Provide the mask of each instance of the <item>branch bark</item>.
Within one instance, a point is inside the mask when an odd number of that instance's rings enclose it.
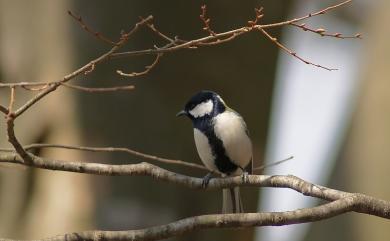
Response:
[[[164,225],[144,229],[121,231],[99,231],[101,230],[92,231],[76,232],[45,239],[41,239],[41,241],[60,241],[103,240],[158,240],[167,238],[198,230],[216,228],[252,227],[267,226],[279,226],[317,221],[333,217],[347,212],[354,211],[356,205],[360,199],[353,196],[349,196],[330,203],[311,208],[305,208],[292,211],[282,212],[243,213],[241,214],[221,214],[205,215],[187,218]],[[11,239],[5,239],[5,241],[14,241]]]
[[[158,181],[163,181],[193,189],[202,189],[202,179],[183,175],[170,171],[164,169],[146,162],[135,164],[115,165],[95,163],[77,162],[46,159],[28,153],[32,161],[29,163],[24,162],[22,158],[16,153],[0,153],[0,162],[5,162],[19,164],[43,169],[82,173],[99,175],[116,176],[149,176]],[[215,178],[211,179],[206,189],[210,190],[241,186],[264,187],[289,188],[308,196],[314,197],[329,201],[333,201],[352,196],[357,198],[359,201],[354,207],[354,211],[373,215],[384,218],[390,219],[390,202],[365,195],[357,193],[350,193],[337,190],[313,184],[291,175],[284,176],[250,175],[245,183],[240,176],[225,178]]]
[[[84,240],[157,240],[175,236],[197,230],[214,228],[268,226],[276,226],[317,221],[330,218],[348,212],[354,212],[363,213],[380,217],[390,219],[390,202],[362,194],[345,192],[313,184],[291,175],[283,176],[250,175],[245,183],[241,177],[217,178],[211,179],[206,189],[208,190],[239,186],[264,187],[289,188],[308,196],[320,198],[331,202],[323,205],[284,212],[267,212],[236,214],[219,214],[198,216],[187,218],[164,225],[137,230],[117,231],[94,231],[76,232],[49,238],[41,240],[69,240],[73,241]],[[154,179],[194,189],[202,189],[202,179],[183,175],[169,171],[145,162],[137,164],[113,165],[94,163],[74,162],[46,159],[30,154],[31,163],[26,163],[16,152],[0,152],[0,162],[14,163],[43,169],[112,176],[149,176]]]

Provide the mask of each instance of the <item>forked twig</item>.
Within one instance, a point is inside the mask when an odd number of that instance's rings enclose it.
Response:
[[[141,72],[124,73],[123,71],[119,70],[115,71],[120,75],[126,77],[134,77],[144,75],[148,73],[156,66],[159,61],[159,60],[163,54],[162,53],[158,53],[160,54],[157,54],[152,64],[145,66],[145,70]]]
[[[261,28],[258,28],[261,33],[262,33],[270,40],[276,45],[283,50],[292,56],[298,59],[306,64],[315,66],[329,71],[336,70],[337,70],[336,68],[332,68],[326,67],[322,65],[311,62],[301,57],[295,52],[294,52],[279,42],[276,37],[271,36],[268,32]]]
[[[69,10],[68,9],[68,13],[72,18],[76,20],[83,29],[94,36],[98,39],[102,41],[111,45],[117,45],[118,43],[113,41],[105,36],[99,32],[93,30],[83,21],[81,16],[77,16],[74,14]]]
[[[319,35],[322,36],[337,38],[344,39],[354,39],[356,38],[361,39],[362,37],[360,33],[354,34],[356,35],[345,35],[341,33],[331,33],[327,32],[327,30],[323,28],[319,28],[315,29],[309,27],[304,23],[300,24],[292,23],[290,25],[297,27],[303,30],[304,31],[308,31]]]
[[[201,11],[200,18],[202,21],[204,25],[203,30],[209,33],[210,36],[215,36],[216,34],[211,28],[209,24],[210,24],[210,17],[209,19],[206,15],[207,10],[207,6],[206,5],[202,5],[201,7]]]

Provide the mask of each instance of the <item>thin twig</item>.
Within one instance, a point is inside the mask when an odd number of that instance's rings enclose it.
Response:
[[[15,87],[32,86],[39,86],[46,85],[50,82],[19,82],[17,83],[0,83],[0,88],[8,88]]]
[[[7,115],[8,114],[8,110],[5,106],[1,105],[0,106],[0,112],[2,112]]]
[[[315,66],[316,67],[322,68],[329,71],[336,70],[337,70],[336,68],[332,68],[326,67],[322,65],[311,62],[301,57],[295,52],[294,52],[279,42],[276,37],[271,36],[268,32],[261,28],[258,30],[276,45],[281,49],[288,53],[290,55],[296,58],[306,64]]]
[[[15,118],[22,114],[33,105],[48,94],[53,91],[57,89],[62,84],[67,82],[77,76],[87,71],[93,66],[95,66],[100,63],[107,59],[128,41],[129,37],[137,31],[138,31],[139,27],[152,20],[154,17],[150,16],[134,25],[132,30],[127,33],[123,33],[120,41],[112,48],[110,50],[99,57],[91,61],[87,64],[73,72],[67,75],[60,80],[50,83],[48,88],[47,88],[28,101],[15,112]]]
[[[123,52],[112,54],[110,58],[120,58],[125,57],[145,55],[163,53],[172,52],[193,47],[198,47],[205,43],[217,41],[219,39],[223,38],[230,37],[235,34],[238,36],[246,33],[250,32],[255,29],[265,29],[279,27],[289,25],[293,23],[299,22],[309,18],[324,14],[328,12],[344,5],[351,2],[351,0],[346,1],[342,2],[323,9],[316,12],[310,13],[304,16],[286,21],[268,24],[262,24],[253,26],[247,26],[232,30],[220,33],[218,33],[213,36],[207,36],[202,38],[196,39],[189,41],[167,48],[149,49]]]
[[[140,50],[113,53],[106,59],[111,59],[144,55],[155,55],[163,53],[172,52],[184,49],[190,49],[203,46],[221,44],[256,29],[265,29],[291,25],[309,18],[324,14],[328,12],[351,2],[351,0],[346,1],[342,2],[323,9],[316,12],[310,13],[304,16],[285,21],[268,24],[260,24],[252,26],[247,26],[232,30],[216,34],[213,36],[208,36],[201,38],[188,41],[177,39],[176,37],[174,42],[160,48],[155,48]],[[4,83],[0,83],[0,88],[4,87],[17,86],[40,85],[38,86],[47,85],[57,82],[38,82]],[[171,38],[157,30],[154,26],[149,23],[151,19],[144,19],[148,20],[139,24],[145,24],[153,30],[152,25],[155,29],[157,34],[168,41],[171,41]],[[88,65],[83,67],[82,72],[87,73],[94,65],[94,63],[89,63]],[[339,37],[338,33],[335,33],[333,37]],[[356,38],[360,38],[360,34],[356,34]]]
[[[74,89],[91,93],[104,92],[124,91],[134,90],[135,86],[133,85],[123,86],[105,87],[96,88],[90,87],[85,87],[71,84],[67,83],[62,84],[62,85],[68,88]]]
[[[215,36],[216,34],[211,28],[209,24],[210,24],[210,18],[207,18],[206,13],[207,15],[207,7],[206,5],[202,5],[201,7],[201,11],[200,18],[202,21],[204,25],[203,30],[209,33],[210,36]]]
[[[8,116],[12,115],[13,111],[13,108],[15,100],[15,87],[11,87],[10,92],[10,98],[8,110]]]
[[[263,25],[258,25],[254,27],[259,28],[263,28],[261,29],[271,28],[288,25],[292,23],[294,23],[302,21],[306,19],[311,18],[316,16],[325,14],[329,11],[333,10],[347,4],[351,2],[353,0],[347,0],[337,4],[333,5],[323,9],[306,15],[298,18],[296,18],[289,20],[276,23],[267,24]]]
[[[65,149],[85,151],[96,152],[123,152],[135,156],[145,159],[159,162],[167,164],[171,164],[185,166],[202,170],[209,170],[202,165],[197,164],[183,161],[181,160],[169,159],[156,156],[144,153],[127,148],[117,147],[89,147],[77,146],[65,145],[55,144],[37,143],[23,146],[24,149],[28,151],[32,149],[43,148],[60,148]],[[15,150],[8,148],[0,148],[0,151],[7,152],[11,152]]]
[[[29,91],[40,91],[45,89],[49,87],[49,84],[47,83],[43,85],[21,85],[22,88]],[[30,87],[32,86],[40,86],[38,87]]]
[[[175,43],[176,41],[176,40],[169,37],[165,34],[164,34],[157,29],[153,23],[146,23],[146,26],[155,33],[155,34],[163,39],[164,39],[170,43]],[[142,19],[144,18],[140,17],[141,20],[144,20]]]
[[[254,171],[263,170],[270,167],[278,165],[285,162],[293,159],[295,157],[291,156],[290,157],[277,161],[262,165],[258,167],[256,167],[252,170]]]
[[[159,61],[159,60],[163,54],[162,53],[158,53],[160,54],[157,54],[155,59],[151,65],[145,66],[145,70],[141,72],[124,73],[123,71],[119,70],[115,71],[120,75],[126,77],[134,77],[144,75],[148,73],[156,66]]]
[[[80,26],[87,32],[91,34],[98,39],[102,41],[111,45],[116,45],[119,44],[106,37],[102,34],[99,32],[93,30],[83,21],[81,16],[77,16],[74,14],[69,10],[68,9],[68,14],[79,23]]]
[[[261,8],[255,8],[255,19],[250,21],[248,21],[249,26],[252,28],[253,28],[257,25],[259,20],[265,15],[263,13],[262,15],[263,7],[259,7]]]
[[[292,23],[290,25],[297,27],[303,30],[304,31],[308,31],[319,35],[323,37],[325,36],[328,37],[343,39],[353,39],[357,38],[361,39],[362,37],[360,33],[354,35],[348,36],[350,35],[344,35],[341,33],[328,33],[326,29],[322,28],[313,29],[309,27],[304,23],[300,24]]]
[[[11,143],[14,148],[16,152],[19,156],[22,159],[19,161],[25,164],[29,164],[32,163],[32,160],[30,156],[24,149],[20,143],[17,139],[14,130],[14,122],[15,118],[14,113],[10,112],[9,112],[6,118],[7,132],[7,134],[8,142]]]

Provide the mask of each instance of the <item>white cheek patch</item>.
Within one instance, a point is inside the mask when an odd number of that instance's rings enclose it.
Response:
[[[213,104],[212,100],[207,100],[209,101],[203,102],[199,104],[191,110],[189,112],[192,116],[196,118],[201,117],[207,114],[209,114],[211,113],[213,108]]]

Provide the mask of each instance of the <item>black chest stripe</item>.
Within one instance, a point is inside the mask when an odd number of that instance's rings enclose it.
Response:
[[[198,121],[194,126],[196,128],[207,136],[213,155],[215,158],[215,164],[219,171],[228,175],[232,173],[237,170],[238,166],[234,164],[226,154],[225,149],[223,146],[223,142],[218,138],[217,137],[212,126],[212,124],[206,122],[208,121],[206,120],[202,121]]]

